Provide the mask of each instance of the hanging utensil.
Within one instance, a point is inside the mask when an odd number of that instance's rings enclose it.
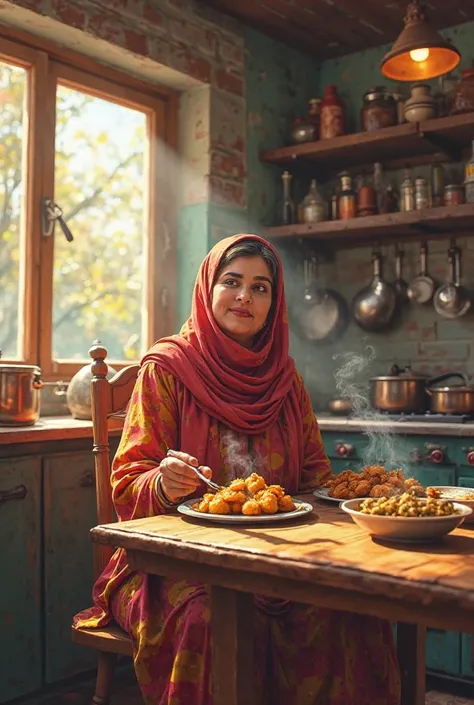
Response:
[[[409,284],[407,291],[407,295],[410,301],[420,304],[425,304],[432,300],[435,289],[435,281],[427,274],[427,247],[426,243],[423,243],[420,248],[420,274]]]
[[[372,255],[373,267],[373,279],[371,283],[357,294],[353,300],[353,315],[356,322],[364,330],[376,332],[386,329],[392,323],[396,309],[397,298],[395,290],[393,286],[383,280],[382,273],[382,258],[379,252],[374,250]]]
[[[396,278],[394,284],[395,289],[399,305],[400,304],[404,304],[408,299],[407,293],[408,287],[406,282],[402,276],[402,262],[404,255],[404,251],[400,249],[398,245],[396,245],[395,250],[395,264]]]
[[[313,254],[309,260],[304,259],[304,279],[305,289],[304,300],[296,315],[302,333],[305,338],[313,342],[334,341],[346,327],[348,318],[347,305],[343,298],[334,290],[317,287],[317,257]]]
[[[452,245],[448,251],[448,260],[451,269],[450,276],[447,283],[440,287],[436,292],[434,298],[434,307],[437,313],[446,318],[452,319],[460,317],[466,314],[471,306],[471,300],[468,292],[460,283],[460,249]]]

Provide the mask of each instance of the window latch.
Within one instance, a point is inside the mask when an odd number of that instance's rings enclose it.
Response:
[[[65,221],[62,216],[64,211],[50,198],[44,197],[42,200],[42,234],[46,237],[50,237],[54,235],[54,229],[56,221],[58,222],[65,237],[68,242],[72,242],[74,238]]]

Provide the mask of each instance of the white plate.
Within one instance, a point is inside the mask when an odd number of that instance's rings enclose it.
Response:
[[[451,486],[432,486],[428,486],[441,492],[441,499],[447,499],[466,506],[474,510],[474,500],[466,500],[461,498],[463,493],[474,493],[474,488]],[[466,524],[470,523],[474,523],[474,513],[466,517],[465,522]],[[448,492],[448,496],[444,496],[444,492]],[[458,493],[461,496],[457,497]]]
[[[340,504],[343,500],[339,499],[329,496],[328,491],[329,493],[329,488],[327,488],[323,487],[313,491],[313,495],[318,498],[326,501],[333,502]]]
[[[464,520],[472,514],[472,509],[462,504],[453,502],[454,507],[458,514],[438,517],[403,517],[363,514],[358,511],[362,499],[353,499],[342,502],[341,509],[350,515],[355,523],[365,530],[371,535],[377,538],[393,542],[429,542],[434,541],[449,533],[462,524]]]
[[[257,516],[234,515],[214,514],[200,512],[193,509],[191,505],[195,504],[201,500],[199,498],[186,501],[177,507],[178,511],[184,515],[202,520],[223,523],[263,523],[283,521],[296,519],[312,512],[313,506],[309,503],[294,499],[296,510],[289,512],[279,512],[275,514],[264,514]]]

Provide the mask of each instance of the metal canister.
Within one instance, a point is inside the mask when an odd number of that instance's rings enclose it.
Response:
[[[411,178],[407,176],[402,183],[400,187],[400,210],[403,212],[413,211],[415,208],[415,193],[413,184]]]
[[[445,186],[444,195],[444,204],[447,206],[454,206],[463,204],[465,201],[465,197],[464,186],[457,184],[449,184]]]
[[[422,178],[417,178],[415,181],[415,206],[416,210],[422,210],[429,207],[429,198],[428,185],[426,179]]]
[[[442,206],[444,203],[444,170],[442,164],[434,164],[431,168],[431,185],[432,205],[435,207]]]

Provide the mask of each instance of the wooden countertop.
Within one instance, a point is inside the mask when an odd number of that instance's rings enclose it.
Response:
[[[0,426],[0,445],[9,444],[29,443],[46,441],[65,440],[71,440],[89,438],[92,440],[92,421],[88,420],[79,420],[75,419],[70,416],[60,416],[56,417],[41,417],[38,422],[32,426]],[[110,435],[119,435],[121,431],[120,423],[116,428],[109,429]]]

